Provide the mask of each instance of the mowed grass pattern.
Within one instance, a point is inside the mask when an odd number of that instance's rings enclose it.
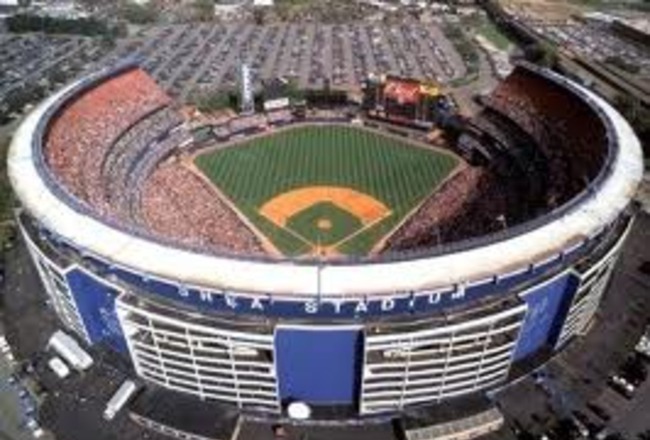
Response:
[[[390,216],[344,242],[338,250],[344,254],[364,255],[408,213],[432,191],[457,165],[457,159],[452,155],[413,146],[393,138],[358,128],[346,126],[306,126],[293,128],[264,137],[248,140],[239,145],[202,154],[197,157],[196,164],[285,255],[299,255],[310,251],[310,246],[296,238],[289,231],[279,228],[258,213],[259,208],[270,199],[287,191],[310,186],[322,185],[347,187],[370,195],[388,206],[392,212]]]

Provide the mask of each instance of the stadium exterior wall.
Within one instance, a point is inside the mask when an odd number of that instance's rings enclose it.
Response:
[[[83,266],[67,251],[55,248],[41,232],[30,230],[28,220],[22,218],[20,223],[27,246],[36,264],[52,306],[65,325],[90,344],[104,344],[130,358],[138,375],[150,382],[174,390],[194,394],[199,398],[226,401],[245,409],[281,412],[283,403],[298,399],[314,404],[349,405],[366,414],[397,411],[408,405],[425,404],[501,385],[506,381],[512,364],[535,354],[542,349],[561,348],[572,336],[584,332],[593,317],[632,221],[628,217],[609,235],[603,252],[585,268],[563,265],[551,266],[511,288],[491,292],[488,302],[482,300],[443,310],[450,318],[440,321],[435,313],[396,315],[387,323],[381,315],[335,321],[287,317],[268,326],[247,314],[219,313],[203,310],[147,293],[109,273],[103,274],[91,265]],[[329,380],[313,381],[313,377],[327,375]],[[311,354],[300,358],[295,351]],[[334,394],[343,400],[328,400]],[[403,326],[405,320],[418,325]]]
[[[82,206],[71,201],[43,164],[41,141],[49,119],[70,97],[106,77],[106,73],[83,79],[49,98],[27,117],[16,133],[9,155],[9,176],[23,208],[18,215],[20,228],[52,306],[64,325],[90,344],[105,344],[130,359],[137,374],[151,383],[206,399],[221,400],[246,409],[280,413],[288,401],[303,400],[311,404],[348,406],[361,415],[390,412],[493,388],[506,382],[513,363],[528,359],[545,349],[559,349],[575,335],[583,333],[594,316],[633,218],[629,206],[642,172],[640,146],[628,124],[604,101],[589,91],[549,72],[539,73],[565,86],[580,99],[585,99],[608,127],[609,146],[607,166],[584,193],[557,211],[516,229],[460,246],[372,260],[325,263],[215,255],[175,246],[96,218]],[[309,376],[328,373],[328,381],[310,383]],[[309,359],[299,359],[295,350],[311,353]],[[342,355],[347,362],[331,364]]]

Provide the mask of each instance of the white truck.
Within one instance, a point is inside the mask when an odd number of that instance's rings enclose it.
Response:
[[[62,331],[58,329],[51,337],[47,346],[55,351],[74,368],[80,371],[87,370],[93,364],[93,360],[90,356],[73,338]]]
[[[61,379],[66,378],[70,374],[70,370],[63,360],[55,355],[48,361],[48,365],[53,372]]]
[[[138,385],[130,379],[126,379],[107,403],[106,407],[103,414],[103,418],[108,421],[113,419],[117,413],[123,408],[139,389]]]

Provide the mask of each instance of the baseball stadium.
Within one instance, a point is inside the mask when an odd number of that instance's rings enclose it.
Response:
[[[66,329],[88,345],[117,354],[146,387],[204,401],[220,402],[238,411],[281,418],[293,401],[308,404],[315,419],[321,414],[348,419],[378,417],[492,392],[539,365],[589,329],[636,211],[632,201],[643,171],[640,145],[630,126],[607,102],[583,86],[550,71],[522,63],[485,98],[480,111],[465,123],[458,139],[443,147],[357,118],[312,116],[297,118],[287,109],[236,116],[213,127],[214,142],[196,142],[180,105],[136,65],[126,64],[93,73],[56,92],[32,111],[16,132],[9,154],[9,176],[22,207],[16,212],[22,235],[42,281],[48,304]],[[420,88],[392,83],[369,94],[377,112],[416,121],[428,106],[408,107]]]

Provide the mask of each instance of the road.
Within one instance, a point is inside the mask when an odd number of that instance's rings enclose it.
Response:
[[[490,91],[498,84],[498,80],[494,75],[493,71],[484,53],[479,50],[479,61],[478,78],[470,83],[453,89],[451,93],[459,107],[461,114],[468,116],[474,115],[479,109],[478,105],[474,102],[473,97],[476,94],[483,94]]]

